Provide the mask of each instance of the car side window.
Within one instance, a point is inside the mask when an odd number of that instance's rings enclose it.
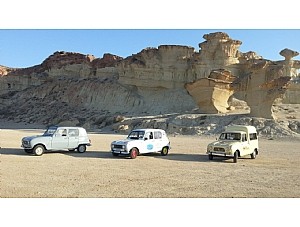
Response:
[[[162,133],[158,131],[155,131],[154,134],[154,139],[161,139],[162,137]]]
[[[251,141],[252,140],[257,140],[257,134],[255,133],[250,133],[249,137]]]
[[[65,128],[62,133],[62,136],[67,136],[67,130]]]
[[[154,133],[150,132],[149,139],[153,139],[153,134]]]
[[[79,136],[79,130],[77,129],[69,129],[69,134],[68,132],[69,137],[74,137]]]
[[[144,138],[146,139],[150,139],[148,140],[153,139],[153,132],[148,132],[146,133]]]
[[[55,136],[66,136],[67,134],[67,130],[65,129],[58,129],[55,134],[57,135]]]

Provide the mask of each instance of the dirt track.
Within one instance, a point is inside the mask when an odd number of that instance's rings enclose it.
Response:
[[[294,197],[300,197],[300,163],[299,140],[278,139],[272,140],[260,139],[260,153],[255,160],[250,159],[250,155],[238,160],[237,164],[233,163],[231,159],[216,158],[210,162],[205,153],[207,144],[214,138],[181,136],[169,137],[172,148],[167,156],[162,157],[158,154],[150,154],[139,156],[134,160],[124,157],[113,157],[109,151],[111,141],[126,137],[123,135],[89,134],[93,144],[86,153],[81,154],[74,152],[63,151],[52,153],[47,153],[39,157],[26,154],[20,147],[21,137],[42,133],[42,130],[15,130],[1,129],[0,134],[0,183],[1,187],[0,197],[18,198],[37,197],[54,198],[58,197],[69,198],[106,198],[117,197],[128,198],[139,197],[164,198],[168,197],[201,198],[206,197],[215,198],[248,197],[252,198],[257,197],[276,198],[283,197],[287,198]]]

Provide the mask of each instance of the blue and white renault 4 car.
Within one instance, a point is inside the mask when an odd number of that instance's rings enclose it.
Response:
[[[130,156],[133,159],[137,157],[137,155],[142,154],[154,152],[160,152],[163,157],[167,155],[170,148],[170,142],[167,136],[165,131],[161,129],[135,129],[130,132],[127,138],[123,140],[113,141],[111,144],[111,151],[114,156],[117,156],[121,154]]]

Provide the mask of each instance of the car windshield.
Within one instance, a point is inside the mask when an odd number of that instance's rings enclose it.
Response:
[[[48,128],[44,133],[43,135],[46,136],[51,136],[56,132],[57,128]]]
[[[219,138],[221,140],[233,140],[240,141],[241,139],[241,134],[239,133],[234,133],[229,132],[225,133],[222,133]]]
[[[143,131],[132,131],[128,136],[127,138],[130,139],[138,140],[139,139],[143,139],[145,132]]]

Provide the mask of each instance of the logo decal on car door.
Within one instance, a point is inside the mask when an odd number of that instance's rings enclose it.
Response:
[[[153,144],[148,144],[147,146],[147,150],[152,150],[153,148]]]

